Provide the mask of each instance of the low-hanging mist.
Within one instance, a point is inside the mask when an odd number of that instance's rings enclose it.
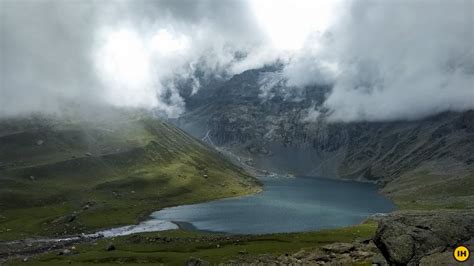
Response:
[[[1,32],[1,65],[0,116],[13,116],[33,113],[60,114],[72,108],[79,112],[109,105],[116,107],[153,109],[164,116],[177,117],[184,109],[184,104],[175,87],[174,80],[193,77],[196,65],[207,75],[224,76],[239,69],[242,63],[247,67],[257,67],[261,60],[253,59],[253,49],[263,43],[263,36],[255,26],[248,6],[244,2],[198,1],[62,1],[58,0],[16,1],[5,0],[0,2]],[[245,52],[250,61],[236,60],[234,56],[236,52]],[[195,90],[200,86],[196,81]]]
[[[364,1],[354,1],[344,12],[341,18],[326,35],[315,41],[311,39],[285,70],[289,83],[300,86],[327,83],[329,78],[333,85],[332,92],[321,108],[329,111],[329,119],[340,121],[378,121],[406,119],[411,120],[446,111],[461,111],[474,108],[474,26],[474,2],[461,0],[449,1],[416,1],[392,1],[386,2]]]
[[[321,108],[332,121],[342,121],[415,119],[447,110],[461,111],[474,108],[474,11],[473,2],[468,0],[440,1],[403,1],[379,2],[360,0],[344,1],[334,0],[320,4],[310,1],[294,2],[287,0],[226,1],[210,0],[197,1],[141,0],[93,1],[28,0],[22,1],[5,0],[0,2],[0,118],[35,113],[58,114],[87,111],[108,106],[119,108],[145,108],[167,117],[177,117],[185,111],[186,104],[177,87],[176,80],[191,80],[192,94],[200,89],[200,80],[211,78],[225,79],[243,71],[277,62],[285,64],[279,79],[286,80],[285,90],[298,90],[303,87],[318,84],[331,85],[332,89]],[[321,110],[310,110],[312,120],[316,119]],[[273,84],[262,84],[267,91]],[[271,95],[265,90],[261,95]]]

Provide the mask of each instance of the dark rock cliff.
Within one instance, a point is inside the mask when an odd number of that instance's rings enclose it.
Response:
[[[175,123],[196,137],[203,138],[214,145],[229,149],[243,158],[246,163],[256,167],[283,174],[332,176],[356,179],[366,179],[386,183],[406,173],[423,168],[432,169],[434,164],[439,166],[456,164],[457,172],[472,171],[474,164],[474,110],[461,113],[443,113],[420,120],[410,121],[337,123],[328,123],[322,114],[319,118],[313,118],[311,112],[319,107],[331,89],[329,86],[319,86],[296,89],[286,88],[278,73],[278,69],[270,68],[245,71],[211,89],[202,88],[199,94],[199,99],[189,96],[187,101],[192,102],[192,107],[179,119]]]

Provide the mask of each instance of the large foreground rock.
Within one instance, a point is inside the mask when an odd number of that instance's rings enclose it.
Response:
[[[436,254],[448,252],[460,244],[470,244],[470,239],[474,238],[474,211],[437,211],[430,212],[411,212],[395,213],[381,219],[374,241],[377,246],[390,264],[399,265],[414,264],[419,264],[423,257],[436,257]],[[467,247],[472,250],[474,247]]]

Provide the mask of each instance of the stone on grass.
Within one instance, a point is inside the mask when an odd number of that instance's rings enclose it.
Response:
[[[116,250],[116,248],[114,244],[109,244],[106,249],[107,251],[111,251]]]

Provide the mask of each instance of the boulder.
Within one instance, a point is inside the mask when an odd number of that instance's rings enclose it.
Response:
[[[115,245],[111,243],[111,244],[108,245],[106,249],[107,251],[111,251],[116,250],[116,249]]]
[[[374,240],[375,243],[389,263],[398,265],[403,264],[415,265],[420,263],[420,260],[424,257],[443,252],[469,240],[474,236],[474,212],[470,211],[453,211],[440,210],[431,212],[414,211],[392,214],[380,220],[379,225]]]

